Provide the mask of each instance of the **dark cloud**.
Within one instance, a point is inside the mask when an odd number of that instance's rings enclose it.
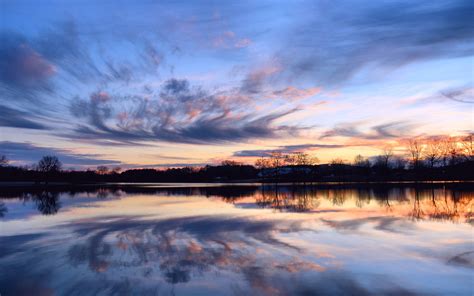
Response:
[[[285,65],[286,70],[284,74],[289,79],[305,78],[328,83],[339,83],[344,82],[363,70],[367,69],[372,73],[394,69],[407,64],[428,59],[468,56],[474,54],[474,25],[472,21],[474,14],[474,2],[467,0],[439,1],[401,1],[393,2],[381,1],[360,3],[343,1],[321,2],[305,5],[304,10],[296,10],[300,17],[295,23],[283,48],[277,55]]]
[[[101,155],[95,154],[76,154],[68,150],[44,147],[40,147],[29,143],[19,143],[6,141],[2,141],[0,144],[0,154],[6,155],[9,159],[13,161],[36,162],[44,156],[47,155],[54,155],[58,157],[65,166],[84,166],[107,165],[116,165],[121,163],[114,160],[100,159]]]
[[[242,141],[258,138],[271,138],[298,133],[300,128],[291,126],[275,125],[275,121],[298,110],[296,109],[282,112],[260,115],[248,110],[242,110],[240,98],[231,93],[216,93],[212,94],[199,87],[192,87],[187,80],[172,79],[165,82],[159,94],[146,97],[142,96],[113,96],[103,93],[101,99],[97,99],[97,93],[93,93],[88,100],[75,99],[71,107],[71,112],[75,117],[87,119],[87,124],[79,124],[73,134],[68,136],[88,141],[101,140],[105,139],[120,143],[135,143],[139,141],[153,141],[158,140],[172,142],[206,144]],[[116,102],[120,102],[127,107],[120,109]]]
[[[27,39],[18,34],[12,33],[0,33],[0,87],[10,92],[26,90],[36,90],[49,91],[51,87],[50,83],[50,79],[56,72],[54,65],[49,62],[43,55],[31,47]]]
[[[164,94],[174,95],[185,94],[189,93],[189,82],[186,80],[174,79],[174,78],[165,82],[163,89]]]
[[[322,139],[332,137],[343,137],[356,138],[368,140],[392,139],[409,136],[415,126],[414,124],[406,122],[400,121],[395,122],[391,122],[384,124],[372,126],[368,132],[363,132],[359,130],[358,123],[351,123],[339,124],[334,128],[323,133],[319,138]]]
[[[3,99],[14,98],[18,100],[28,100],[38,102],[48,101],[46,95],[63,92],[65,88],[74,88],[92,85],[103,87],[111,84],[115,86],[126,85],[133,80],[142,78],[146,75],[155,75],[164,58],[157,48],[156,43],[143,34],[139,36],[112,29],[108,32],[94,33],[91,25],[82,25],[80,28],[74,20],[55,23],[46,28],[41,28],[36,35],[25,35],[18,31],[12,32],[0,31],[0,89],[6,92]],[[118,44],[123,48],[127,48],[127,55],[118,55],[111,44]]]
[[[288,153],[303,152],[307,150],[318,149],[331,149],[347,147],[346,145],[332,144],[304,144],[300,145],[294,145],[280,146],[275,149],[269,149],[247,150],[242,150],[234,152],[233,156],[240,157],[261,157],[268,156],[275,152],[282,153]]]
[[[37,117],[25,111],[17,110],[0,104],[0,126],[30,129],[44,130],[48,128],[42,124],[37,122]]]

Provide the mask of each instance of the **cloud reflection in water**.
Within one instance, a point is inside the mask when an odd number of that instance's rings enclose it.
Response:
[[[471,231],[472,191],[463,189],[397,187],[389,188],[322,188],[283,186],[278,188],[249,186],[242,188],[165,188],[98,188],[51,192],[42,190],[20,193],[19,199],[3,198],[4,208],[9,208],[3,219],[5,231],[22,224],[29,226],[30,234],[0,235],[0,264],[6,268],[0,271],[0,291],[6,295],[56,294],[67,295],[98,294],[131,295],[174,295],[217,294],[240,295],[334,295],[350,293],[360,295],[386,295],[466,292],[472,268],[472,247],[466,234]],[[7,218],[17,212],[18,202],[31,205],[45,215]],[[27,221],[52,222],[37,229]],[[426,281],[437,281],[437,286],[425,286]],[[26,280],[19,284],[16,277],[19,273]],[[201,198],[205,203],[193,204],[196,198]],[[128,212],[130,206],[137,208],[139,212]],[[182,198],[189,195],[195,198]]]

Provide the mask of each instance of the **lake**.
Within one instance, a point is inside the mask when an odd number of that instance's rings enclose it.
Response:
[[[354,184],[278,185],[241,184],[106,184],[102,185],[33,187],[21,186],[0,188],[0,295],[9,295],[474,295],[474,188],[473,183],[358,185]]]

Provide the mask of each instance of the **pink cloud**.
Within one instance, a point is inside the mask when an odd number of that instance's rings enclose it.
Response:
[[[16,50],[18,51],[17,54],[7,65],[9,69],[7,69],[11,74],[13,80],[18,81],[22,81],[28,83],[34,83],[42,81],[47,79],[53,75],[56,71],[55,67],[50,62],[45,59],[38,53],[29,46],[25,44],[21,44]]]
[[[102,103],[104,103],[110,100],[110,97],[108,93],[106,92],[101,91],[93,93],[92,93],[90,97],[93,102]]]
[[[238,38],[234,32],[232,31],[226,31],[224,32],[213,39],[212,42],[213,47],[218,48],[227,48],[225,49],[234,48],[244,48],[250,45],[253,42],[248,38]]]

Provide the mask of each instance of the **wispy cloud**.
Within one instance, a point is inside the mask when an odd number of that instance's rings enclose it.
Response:
[[[274,149],[266,149],[246,150],[242,150],[234,152],[232,156],[239,157],[262,157],[269,156],[273,153],[282,153],[286,154],[287,153],[304,152],[309,150],[320,149],[332,149],[348,147],[347,145],[339,144],[302,144],[300,145],[293,145],[279,146]]]
[[[49,128],[38,122],[37,123],[38,119],[35,115],[28,112],[14,109],[4,105],[0,105],[0,126],[27,129],[45,130]]]
[[[89,141],[109,139],[116,142],[161,141],[180,143],[206,144],[245,141],[252,139],[272,138],[297,134],[300,128],[296,126],[278,125],[276,121],[298,110],[292,109],[287,111],[258,114],[251,110],[243,110],[239,100],[231,94],[227,96],[220,94],[212,94],[200,87],[192,87],[187,80],[171,79],[165,82],[157,94],[149,96],[124,96],[115,98],[105,93],[93,93],[88,100],[80,99],[74,100],[71,106],[71,112],[73,116],[88,121],[78,125],[71,137]],[[123,110],[118,110],[117,100],[128,106]]]
[[[339,137],[356,142],[370,142],[392,140],[414,134],[415,128],[427,123],[434,130],[433,123],[418,117],[423,104],[406,106],[413,103],[435,102],[453,105],[460,114],[467,114],[459,106],[473,102],[471,77],[450,68],[447,75],[441,71],[431,71],[425,85],[442,85],[441,80],[459,86],[442,90],[423,90],[423,95],[414,97],[410,90],[419,81],[401,83],[399,77],[390,77],[403,85],[403,91],[387,89],[391,93],[377,99],[385,101],[408,97],[413,101],[397,105],[414,116],[394,114],[385,122],[374,119],[370,112],[380,114],[375,105],[359,104],[359,98],[379,95],[374,85],[393,70],[422,61],[424,71],[435,61],[458,66],[459,59],[474,55],[474,28],[471,20],[474,3],[464,0],[432,1],[403,1],[368,1],[357,3],[346,1],[309,1],[290,3],[241,2],[230,5],[219,2],[203,2],[197,5],[186,2],[150,2],[138,4],[120,3],[112,14],[108,4],[88,2],[64,5],[57,2],[57,9],[38,8],[37,12],[25,12],[32,20],[25,21],[13,13],[19,8],[15,2],[7,6],[5,26],[0,33],[0,126],[36,130],[58,138],[58,148],[73,138],[86,144],[124,146],[158,145],[162,142],[199,145],[232,145],[251,142],[266,146],[266,139],[286,139],[295,137],[311,142],[308,136],[323,129],[320,139]],[[332,105],[354,106],[354,112],[329,107],[314,112],[315,97],[323,104],[336,89],[341,95],[330,98]],[[451,125],[450,115],[433,105],[433,112],[449,123],[446,128],[467,129],[468,120]],[[96,8],[85,17],[83,7],[86,3]],[[362,124],[350,123],[334,123],[357,121],[360,117],[367,121]],[[319,127],[307,134],[300,132],[308,130],[305,126]],[[419,68],[412,67],[409,75],[418,75]],[[250,151],[237,154],[259,154],[258,150]],[[284,151],[295,151],[290,148],[275,147]],[[16,26],[19,20],[25,25]]]
[[[102,155],[96,154],[85,154],[75,153],[70,150],[39,146],[29,143],[20,143],[16,142],[2,141],[0,144],[0,152],[8,157],[11,161],[20,163],[21,164],[26,164],[35,163],[41,159],[44,155],[55,155],[62,161],[65,166],[85,166],[108,165],[118,165],[122,163],[114,160],[104,159]]]
[[[374,140],[393,139],[405,137],[412,136],[411,134],[416,125],[412,123],[400,121],[395,121],[397,122],[392,122],[371,126],[368,131],[365,132],[360,130],[359,123],[347,123],[339,124],[332,129],[326,131],[318,138],[321,139],[336,137],[346,137],[355,139],[370,140]]]
[[[363,70],[369,69],[374,75],[398,68],[409,63],[433,59],[469,56],[474,53],[474,27],[472,21],[472,12],[474,8],[472,1],[460,0],[438,2],[428,1],[401,1],[393,2],[381,1],[358,3],[340,1],[312,3],[303,10],[296,10],[300,17],[288,34],[284,44],[276,55],[283,64],[284,70],[283,76],[287,79],[299,79],[316,80],[331,84],[340,84],[352,78]]]

